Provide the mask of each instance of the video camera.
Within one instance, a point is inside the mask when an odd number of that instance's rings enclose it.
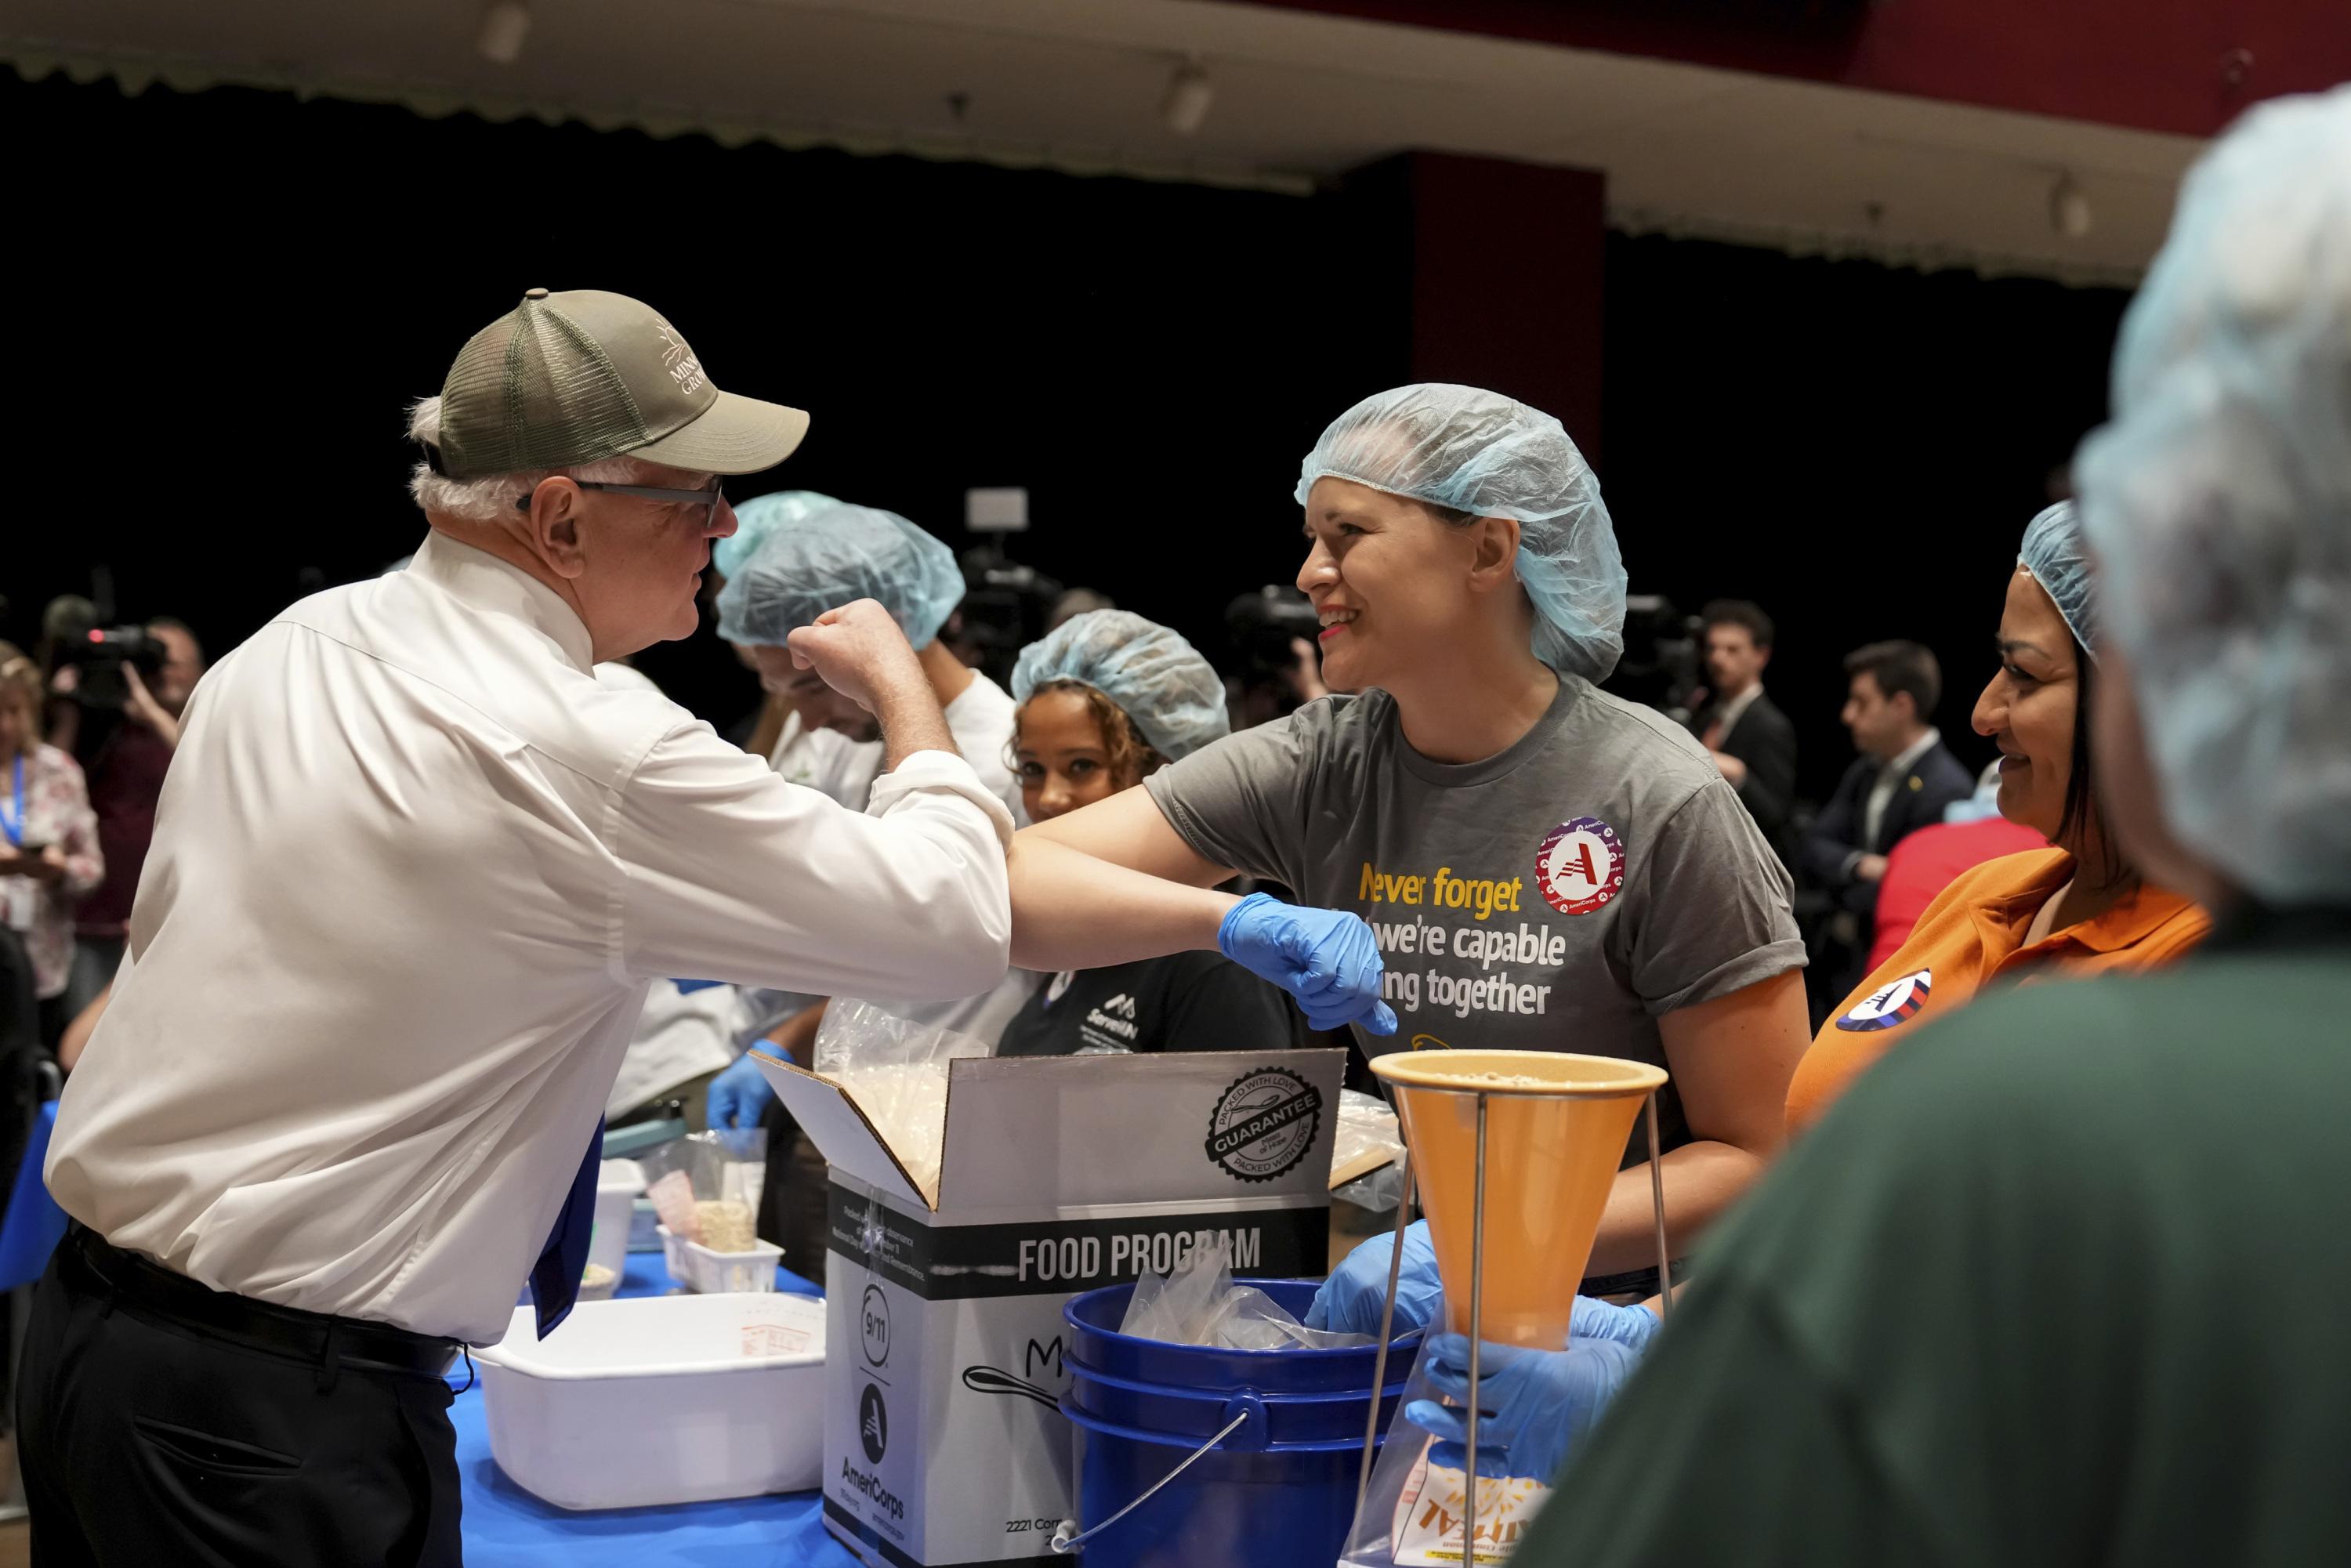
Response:
[[[1062,584],[1033,568],[1013,561],[991,544],[965,553],[959,562],[967,589],[959,605],[952,645],[966,664],[974,664],[1000,685],[1008,685],[1012,668],[1021,649],[1042,635],[1050,609],[1062,591]]]
[[[1319,615],[1304,596],[1292,590],[1271,584],[1237,598],[1226,608],[1225,622],[1238,669],[1234,672],[1246,686],[1288,682],[1298,660],[1291,643],[1301,638],[1312,645],[1320,632]]]
[[[1655,708],[1687,728],[1702,683],[1703,622],[1697,616],[1679,613],[1669,599],[1656,595],[1632,595],[1627,597],[1623,631],[1624,651],[1613,674],[1600,685],[1624,699]]]
[[[52,642],[56,667],[78,666],[81,675],[72,694],[76,701],[89,708],[120,710],[128,701],[129,686],[124,669],[136,669],[143,682],[154,684],[169,654],[163,643],[141,625],[107,626],[99,624],[96,607],[89,600],[70,596],[51,602],[43,623]]]

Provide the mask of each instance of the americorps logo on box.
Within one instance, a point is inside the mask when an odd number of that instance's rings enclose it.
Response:
[[[859,1348],[827,1362],[825,1514],[829,1528],[868,1563],[893,1568],[972,1563],[1067,1563],[1048,1546],[1055,1525],[1073,1513],[1071,1432],[1057,1404],[1068,1385],[1062,1305],[1081,1291],[1174,1270],[1211,1239],[1231,1247],[1237,1271],[1277,1278],[1322,1273],[1328,1248],[1328,1179],[1343,1051],[967,1060],[953,1064],[937,1206],[931,1206],[843,1091],[815,1075],[762,1058],[761,1067],[831,1166],[825,1271],[831,1343]]]

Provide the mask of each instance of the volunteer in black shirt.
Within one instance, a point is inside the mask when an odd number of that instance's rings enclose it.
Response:
[[[1228,733],[1222,685],[1208,664],[1178,634],[1134,614],[1113,610],[1077,615],[1021,653],[1011,684],[1018,703],[1013,758],[1029,819],[1041,822],[1131,787],[1159,767]],[[1094,969],[1061,972],[1033,994],[999,1038],[999,1056],[1241,1050],[1299,1044],[1302,1021],[1278,988],[1217,952],[1188,951]]]

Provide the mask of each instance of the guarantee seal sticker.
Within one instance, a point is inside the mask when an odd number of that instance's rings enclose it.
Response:
[[[1298,1166],[1314,1145],[1322,1104],[1319,1092],[1294,1072],[1279,1067],[1265,1067],[1242,1075],[1222,1094],[1215,1109],[1205,1149],[1210,1160],[1236,1178],[1249,1183],[1276,1180]]]

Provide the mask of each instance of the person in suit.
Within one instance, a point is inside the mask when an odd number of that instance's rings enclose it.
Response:
[[[1929,721],[1942,693],[1939,667],[1932,652],[1917,643],[1897,640],[1868,644],[1845,658],[1849,695],[1841,716],[1860,754],[1802,841],[1799,869],[1807,881],[1829,893],[1834,907],[1821,937],[1815,971],[1827,1001],[1845,995],[1860,979],[1888,852],[1909,832],[1943,820],[1947,807],[1972,793],[1973,778],[1946,747]]]
[[[1732,786],[1783,864],[1792,861],[1788,831],[1796,779],[1797,743],[1793,725],[1765,694],[1761,678],[1773,649],[1773,622],[1760,606],[1747,601],[1719,600],[1708,603],[1702,614],[1705,656],[1713,693],[1694,719],[1693,727],[1726,781]]]

